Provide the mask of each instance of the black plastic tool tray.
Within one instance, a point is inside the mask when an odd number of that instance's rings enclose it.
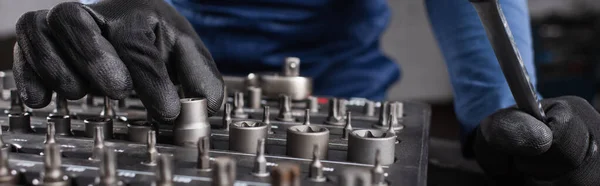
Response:
[[[395,163],[384,167],[387,174],[387,179],[392,185],[419,186],[426,186],[429,129],[430,123],[430,109],[428,105],[414,102],[404,102],[404,110],[405,116],[399,121],[406,127],[398,133],[399,142],[396,146]],[[127,133],[126,122],[114,122],[115,139],[107,140],[106,145],[114,147],[117,152],[119,176],[123,181],[132,185],[148,185],[152,182],[155,167],[144,166],[140,163],[146,160],[146,144],[133,143],[124,140]],[[15,152],[11,153],[10,163],[13,169],[24,171],[28,183],[39,176],[39,172],[43,169],[42,158],[39,154],[43,151],[43,143],[45,136],[45,117],[33,117],[31,122],[37,134],[11,134],[6,132],[2,135],[5,142],[13,145]],[[63,169],[80,185],[89,185],[98,174],[97,163],[86,160],[91,154],[93,142],[91,138],[79,137],[58,137],[63,156]],[[210,185],[210,173],[200,172],[194,168],[197,156],[196,148],[185,148],[169,145],[171,137],[170,126],[160,126],[157,149],[161,153],[172,153],[175,157],[175,182],[179,185]],[[347,145],[346,141],[341,139],[342,126],[319,125],[324,121],[326,106],[322,104],[321,113],[311,114],[311,125],[327,127],[331,131],[328,160],[323,160],[325,174],[329,181],[322,183],[311,182],[307,179],[302,180],[303,185],[337,185],[337,173],[346,166],[363,167],[367,171],[372,165],[345,162]],[[247,154],[227,151],[228,147],[228,133],[220,129],[222,121],[221,116],[214,116],[209,118],[212,127],[211,148],[211,157],[228,156],[236,160],[237,166],[237,185],[268,185],[269,178],[257,178],[249,174],[253,164],[254,154]],[[303,113],[299,108],[293,112],[300,122],[280,122],[275,120],[277,109],[271,108],[271,121],[274,134],[270,135],[266,143],[267,160],[270,168],[282,162],[292,162],[300,165],[303,176],[307,178],[309,159],[294,158],[285,156],[285,130],[290,126],[301,124]],[[353,111],[352,123],[354,129],[370,129],[377,117],[366,117],[359,114],[360,107],[349,106],[348,110]],[[73,110],[82,111],[79,115],[84,116],[94,115],[101,109],[97,107],[89,108],[76,108],[72,106]],[[76,135],[81,134],[84,129],[83,120],[72,120],[72,129]],[[139,111],[121,109],[119,112],[132,117],[142,117]],[[262,110],[248,110],[251,118],[262,119]],[[45,116],[51,109],[34,110],[33,116]],[[0,123],[5,131],[8,125],[7,116],[0,117]],[[6,107],[6,102],[0,102],[0,107]]]

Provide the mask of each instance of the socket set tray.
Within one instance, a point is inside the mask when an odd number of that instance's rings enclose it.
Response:
[[[173,130],[174,125],[162,125],[146,121],[146,114],[139,100],[133,98],[117,101],[105,98],[88,96],[80,100],[66,101],[57,96],[47,108],[31,109],[23,107],[12,91],[10,97],[0,101],[0,109],[4,109],[6,114],[0,117],[3,132],[0,157],[0,185],[239,185],[257,186],[262,185],[387,185],[426,186],[430,109],[428,105],[416,102],[376,102],[360,99],[313,98],[308,100],[292,101],[284,96],[276,100],[262,100],[259,108],[244,107],[243,95],[234,95],[215,116],[207,116],[205,99],[182,99],[182,111],[177,122],[207,121],[210,126],[207,137],[190,136]],[[180,141],[180,137],[194,140]],[[205,111],[193,110],[199,108]]]

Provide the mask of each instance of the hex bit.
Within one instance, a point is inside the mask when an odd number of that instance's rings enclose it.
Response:
[[[173,155],[171,154],[160,154],[158,160],[157,164],[158,164],[156,171],[156,180],[154,184],[156,186],[174,186],[173,177],[174,179],[173,173],[174,169],[173,164]]]
[[[326,177],[324,175],[323,170],[323,166],[320,160],[319,155],[319,149],[318,145],[314,145],[313,150],[313,157],[309,167],[309,179],[312,181],[318,182],[322,182],[326,181]]]
[[[280,121],[289,122],[294,122],[295,120],[296,119],[292,116],[291,107],[291,101],[288,95],[282,95],[280,96],[279,105],[279,113],[277,118],[276,119]]]
[[[206,137],[201,137],[199,140],[197,149],[198,151],[197,165],[196,167],[202,171],[210,171],[211,169],[211,165],[209,152],[210,148],[210,138],[205,136]]]
[[[148,159],[144,162],[142,162],[142,164],[150,166],[154,166],[157,165],[158,158],[159,154],[157,149],[156,146],[156,132],[154,131],[148,131],[147,138],[147,143],[146,145],[147,149],[146,154]]]
[[[269,176],[269,172],[267,170],[267,161],[265,157],[265,139],[263,138],[264,139],[259,139],[257,145],[257,150],[256,155],[254,160],[254,164],[252,172],[252,175],[259,177],[264,177]]]
[[[92,152],[92,156],[89,158],[87,159],[94,161],[99,161],[102,159],[100,158],[105,147],[104,142],[104,130],[102,126],[97,126],[99,127],[95,127],[93,140],[94,142]]]
[[[236,178],[236,164],[234,160],[228,157],[217,157],[214,161],[212,175],[212,186],[233,186],[235,182]]]

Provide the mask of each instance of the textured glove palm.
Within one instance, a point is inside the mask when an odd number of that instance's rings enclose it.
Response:
[[[50,10],[42,10],[25,13],[16,24],[17,40],[14,51],[15,57],[13,69],[17,86],[24,103],[30,107],[37,108],[48,105],[53,91],[69,99],[80,99],[87,93],[93,93],[105,95],[113,99],[120,99],[126,97],[134,89],[151,115],[160,121],[171,121],[178,117],[180,106],[176,85],[181,84],[185,95],[189,97],[207,97],[210,114],[216,112],[221,106],[224,88],[222,78],[216,67],[210,54],[187,20],[176,12],[176,10],[162,0],[106,0],[96,4],[88,5],[72,2],[59,4]]]
[[[556,185],[585,186],[600,185],[600,160],[598,155],[597,138],[600,133],[600,114],[586,101],[577,97],[562,97],[551,99],[547,99],[540,101],[547,115],[546,124],[515,108],[502,109],[485,119],[478,128],[475,140],[475,153],[477,161],[488,175],[501,185]]]

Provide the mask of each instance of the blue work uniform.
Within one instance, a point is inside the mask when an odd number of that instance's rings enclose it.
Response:
[[[297,55],[301,60],[301,75],[314,78],[314,94],[341,97],[362,97],[378,100],[384,99],[386,90],[400,77],[400,67],[388,57],[383,54],[380,44],[381,37],[390,20],[391,12],[386,0],[166,0],[190,21],[213,56],[220,71],[227,75],[245,75],[250,72],[281,71],[284,57]],[[462,124],[461,131],[463,135],[470,133],[478,124],[480,120],[498,109],[515,104],[480,21],[472,5],[466,0],[425,0],[435,34],[445,58],[454,90],[455,106],[458,118]],[[530,30],[526,0],[500,0],[520,51],[534,84],[536,79],[534,74]]]

